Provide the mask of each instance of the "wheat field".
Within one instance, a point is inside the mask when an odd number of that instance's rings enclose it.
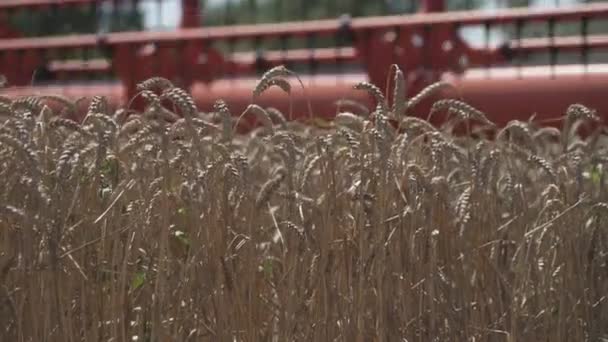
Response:
[[[187,92],[158,77],[138,85],[147,107],[140,112],[123,109],[110,111],[104,97],[93,97],[82,120],[73,120],[78,104],[58,96],[30,96],[16,99],[0,98],[0,239],[0,341],[510,341],[608,341],[608,200],[605,171],[608,161],[608,134],[596,111],[575,103],[563,114],[560,128],[518,121],[496,128],[484,113],[456,99],[443,99],[434,103],[429,116],[447,112],[449,118],[439,126],[409,114],[419,101],[449,84],[436,83],[410,99],[403,97],[403,73],[392,66],[393,92],[385,94],[369,82],[355,86],[377,100],[375,109],[347,102],[328,128],[315,127],[286,119],[291,114],[253,104],[243,113],[234,113],[219,99],[211,113],[200,112]],[[254,100],[272,86],[283,90],[287,101],[293,86],[285,78],[293,73],[282,66],[269,70],[251,92]],[[238,120],[254,119],[259,125],[248,132],[237,132]]]

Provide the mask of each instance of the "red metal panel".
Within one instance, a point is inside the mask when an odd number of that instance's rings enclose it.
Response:
[[[433,12],[443,12],[445,9],[445,1],[443,0],[423,0],[421,1],[422,5],[420,9],[420,12],[424,12],[428,13]]]
[[[468,71],[461,77],[445,77],[458,88],[463,100],[479,109],[487,112],[490,119],[502,126],[511,120],[528,120],[532,115],[536,114],[539,120],[559,119],[563,116],[568,106],[574,103],[580,103],[597,110],[604,120],[608,119],[608,103],[605,90],[608,83],[608,65],[596,66],[597,72],[585,72],[585,65],[576,66],[534,67],[521,70],[515,68],[493,73],[492,77],[475,76],[475,72]],[[560,124],[554,121],[550,124]],[[479,74],[486,74],[485,70]],[[522,71],[524,76],[520,78]]]
[[[140,62],[137,57],[137,50],[128,44],[122,44],[115,47],[113,59],[113,66],[117,74],[122,81],[125,90],[129,97],[133,96],[136,92],[137,76],[137,71],[136,69]]]
[[[20,78],[19,80],[20,84],[28,84],[32,82],[36,77],[35,73],[38,68],[43,64],[42,62],[43,58],[39,51],[31,50],[27,50],[22,53],[18,64],[20,69]]]
[[[93,34],[84,34],[80,35],[76,35],[56,37],[32,38],[23,38],[0,40],[0,51],[23,50],[34,50],[57,49],[68,49],[89,48],[97,46],[99,41],[103,37]]]
[[[142,72],[142,79],[158,76],[168,78],[174,78],[177,73],[181,63],[179,54],[176,50],[176,46],[172,44],[162,44],[157,47],[158,50],[155,55],[150,56],[151,68]],[[189,84],[183,86],[189,87]]]
[[[200,0],[182,0],[181,4],[182,6],[182,14],[180,26],[182,28],[187,28],[198,27],[202,25],[201,15],[202,11],[200,7]]]
[[[5,76],[8,81],[9,85],[22,85],[22,80],[20,80],[20,71],[18,67],[20,62],[20,57],[17,51],[8,51],[3,53],[0,62],[0,72]]]
[[[587,48],[604,48],[608,47],[608,35],[591,35],[586,37],[580,36],[545,38],[531,38],[523,39],[519,42],[517,41],[513,41],[510,46],[514,51],[527,52],[541,52],[546,51],[553,47],[558,49],[561,51],[578,51]]]

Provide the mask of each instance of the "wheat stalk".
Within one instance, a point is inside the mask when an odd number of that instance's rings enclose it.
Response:
[[[492,134],[455,131],[457,123],[479,121],[474,110],[454,101],[435,104],[455,116],[439,129],[404,108],[400,69],[393,65],[385,96],[393,92],[391,106],[376,105],[373,111],[342,99],[333,123],[322,128],[289,119],[276,110],[253,104],[246,110],[264,124],[251,130],[237,129],[227,103],[218,99],[212,113],[199,113],[191,95],[161,78],[140,85],[138,96],[147,98],[143,109],[108,109],[102,97],[92,97],[84,119],[65,116],[71,107],[82,108],[82,99],[59,105],[55,114],[40,96],[0,97],[0,168],[0,303],[0,341],[140,340],[197,341],[261,340],[278,341],[389,340],[474,341],[494,340],[501,334],[511,341],[562,340],[599,340],[608,323],[605,308],[608,278],[605,272],[607,201],[608,132],[587,107],[573,106],[562,118],[572,123],[565,137],[561,129],[545,127],[533,120],[512,121]],[[265,86],[297,76],[280,68]],[[589,122],[593,135],[583,137],[578,128]],[[392,119],[398,119],[399,127],[394,129]]]

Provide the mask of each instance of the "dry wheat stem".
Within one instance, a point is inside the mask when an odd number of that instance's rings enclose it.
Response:
[[[562,118],[573,122],[566,135],[533,121],[512,122],[496,131],[496,140],[482,133],[469,134],[477,123],[484,125],[482,113],[460,101],[439,101],[435,108],[447,108],[456,114],[447,125],[436,127],[406,110],[435,88],[431,88],[405,100],[399,68],[391,67],[392,99],[370,84],[358,85],[380,100],[371,110],[342,99],[334,122],[324,129],[286,120],[281,112],[254,104],[238,115],[251,114],[262,126],[245,132],[235,129],[239,123],[225,102],[217,100],[212,113],[199,113],[190,94],[159,77],[139,84],[146,100],[142,111],[119,109],[111,113],[101,97],[94,97],[88,105],[72,100],[85,122],[53,113],[38,96],[0,100],[0,110],[8,119],[0,127],[0,303],[0,341],[124,341],[131,340],[204,341],[351,341],[492,341],[505,335],[510,341],[601,341],[608,327],[606,256],[608,252],[606,172],[608,157],[608,131],[597,128],[589,138],[581,135],[580,125],[595,122],[590,108],[575,106]],[[296,74],[281,68],[273,71],[263,87],[278,85]],[[464,120],[471,125],[465,133],[453,128]],[[567,152],[562,149],[563,138],[568,137]],[[389,119],[398,119],[399,127],[393,128]]]

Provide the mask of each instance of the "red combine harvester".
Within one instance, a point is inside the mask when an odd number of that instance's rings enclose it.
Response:
[[[608,36],[601,31],[608,18],[608,3],[584,4],[547,9],[525,8],[502,9],[491,12],[476,10],[446,12],[443,0],[423,0],[417,13],[368,17],[341,16],[335,19],[259,24],[202,27],[198,0],[182,0],[181,25],[177,30],[98,33],[49,37],[24,37],[10,25],[8,19],[16,10],[47,11],[63,6],[87,6],[97,8],[108,1],[93,0],[6,0],[0,3],[0,72],[8,79],[9,87],[2,90],[5,95],[58,94],[75,98],[104,95],[115,105],[126,105],[136,94],[136,83],[154,76],[162,76],[191,91],[201,110],[211,110],[214,100],[223,99],[235,113],[242,111],[252,100],[252,91],[259,76],[270,67],[282,64],[297,71],[307,88],[304,93],[294,84],[292,96],[294,115],[308,115],[306,101],[310,100],[316,115],[330,117],[336,113],[336,100],[347,98],[373,105],[367,93],[353,89],[353,84],[368,80],[385,91],[390,66],[396,63],[407,76],[407,96],[412,96],[424,87],[436,81],[447,80],[457,87],[439,96],[456,96],[484,111],[499,125],[514,119],[526,120],[534,113],[539,120],[560,117],[571,103],[580,103],[597,110],[602,115],[608,112],[608,58],[601,55],[608,49]],[[285,93],[270,91],[256,102],[287,111],[289,104]],[[467,39],[467,29],[480,31],[481,43],[474,47],[474,39]],[[280,48],[276,50],[262,49],[264,42],[277,41]],[[504,37],[500,43],[492,43],[492,32],[500,32]],[[430,103],[422,103],[415,114],[424,116]],[[99,76],[114,77],[114,81],[90,82]],[[52,75],[40,85],[36,75]],[[245,42],[254,47],[248,50],[240,48]],[[565,33],[560,29],[564,24],[570,29]]]

